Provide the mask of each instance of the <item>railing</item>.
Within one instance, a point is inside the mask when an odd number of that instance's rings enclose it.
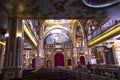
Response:
[[[120,20],[108,20],[107,22],[97,28],[96,30],[92,31],[90,32],[92,33],[88,33],[87,36],[88,36],[87,39],[88,41],[99,35],[112,27],[115,27],[115,25],[118,26],[120,25]]]
[[[80,77],[79,75],[80,80],[120,80],[120,69],[117,67],[112,68],[103,66],[93,66],[92,70],[90,71],[92,72],[86,71],[88,70],[84,71],[80,71],[79,73]]]
[[[109,80],[120,80],[120,71],[119,67],[115,66],[102,66],[98,65],[100,66],[95,66],[95,68],[93,68],[92,73],[95,74],[100,75],[98,76],[103,76],[109,78]]]
[[[48,48],[52,49],[57,48],[73,48],[73,45],[71,44],[57,43],[55,44],[46,44],[45,43],[44,48]]]
[[[26,25],[28,29],[34,37],[37,41],[38,39],[38,37],[37,32],[33,25],[32,20],[28,20],[26,21],[25,19],[25,25]]]

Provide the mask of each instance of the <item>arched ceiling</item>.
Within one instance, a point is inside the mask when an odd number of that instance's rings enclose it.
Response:
[[[49,43],[49,44],[54,42],[61,43],[71,41],[73,32],[74,28],[73,30],[74,25],[76,22],[76,20],[71,20],[61,19],[57,20],[59,19],[52,19],[48,20],[45,20],[43,24],[42,25],[42,32],[44,33],[42,33],[45,40],[45,43]]]
[[[120,9],[119,11],[120,5],[120,0],[0,0],[0,9],[1,13],[0,14],[3,16],[8,16],[8,15],[12,17],[27,18],[32,19],[36,18],[41,19],[48,19],[52,18],[57,19],[67,18],[70,19],[80,19],[87,18],[85,19],[92,18],[102,19],[105,18],[111,18],[113,19],[120,18],[116,16],[120,16]]]
[[[49,20],[45,20],[43,24],[42,25],[43,29],[42,27],[43,31],[43,35],[44,35],[50,31],[51,30],[58,28],[63,29],[69,32],[70,33],[74,32],[73,31],[73,27],[76,21],[77,20],[69,20],[61,19],[57,20],[59,19],[55,20],[57,19],[53,20],[55,19],[51,19]]]

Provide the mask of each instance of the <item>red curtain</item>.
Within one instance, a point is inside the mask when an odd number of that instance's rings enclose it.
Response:
[[[83,55],[82,57],[81,55],[80,60],[81,65],[85,65],[85,59]]]
[[[55,58],[55,66],[64,66],[64,57],[62,53],[56,53]]]

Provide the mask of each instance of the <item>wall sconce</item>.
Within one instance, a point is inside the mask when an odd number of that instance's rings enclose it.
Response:
[[[41,53],[39,53],[40,58],[41,57]]]
[[[67,21],[65,19],[61,19],[62,23],[63,22]]]
[[[50,19],[50,22],[53,22],[54,20],[55,19]]]
[[[38,56],[35,52],[35,57],[37,57]]]
[[[75,54],[72,56],[75,57]]]
[[[6,32],[5,37],[9,37],[9,33],[7,33]]]
[[[74,54],[73,57],[77,57],[77,54]]]
[[[93,56],[92,54],[92,58],[95,58],[94,54]]]
[[[86,51],[85,54],[88,54]]]
[[[22,34],[21,33],[17,33],[17,35],[16,36],[20,38],[22,37]]]

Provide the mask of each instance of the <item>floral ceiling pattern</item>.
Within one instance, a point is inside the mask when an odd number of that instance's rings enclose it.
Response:
[[[48,19],[52,18],[57,19],[65,18],[72,19],[70,18],[75,19],[92,18],[111,18],[115,19],[120,18],[116,16],[120,16],[120,3],[119,5],[120,0],[1,0],[0,3],[0,9],[3,13],[3,9],[11,16],[23,18],[31,18]]]

